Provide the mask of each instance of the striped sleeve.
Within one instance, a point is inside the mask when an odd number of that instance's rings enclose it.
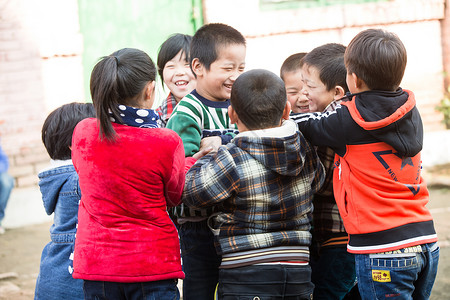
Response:
[[[177,112],[173,113],[167,124],[167,128],[174,130],[181,138],[184,146],[185,156],[190,157],[199,151],[200,147],[201,135],[201,131],[200,127],[196,121],[191,116],[184,114],[180,114]]]
[[[189,94],[177,105],[167,124],[167,128],[174,130],[181,138],[183,142],[186,157],[190,157],[199,151],[202,134],[201,123],[202,125],[202,113],[203,111],[201,105],[192,99],[188,98]]]

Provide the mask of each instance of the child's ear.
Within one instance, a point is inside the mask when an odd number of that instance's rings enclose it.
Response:
[[[150,109],[152,108],[155,97],[155,93],[156,81],[152,81],[148,83],[145,89],[145,95],[144,100],[145,100],[144,104],[145,108]]]
[[[337,100],[343,98],[345,96],[345,92],[344,88],[340,86],[336,86],[335,89],[334,100]]]
[[[234,109],[233,109],[231,105],[228,108],[228,114],[230,118],[231,124],[237,124],[238,118],[237,114]]]
[[[282,119],[287,120],[289,120],[289,118],[291,110],[291,105],[289,101],[286,101],[286,104],[283,112]]]
[[[350,76],[350,82],[347,83],[351,85],[349,88],[352,92],[353,93],[357,93],[369,90],[369,89],[363,80],[358,77],[355,73],[352,73],[348,76]]]
[[[156,81],[152,81],[148,83],[145,90],[145,98],[146,100],[150,99],[154,99],[155,95],[155,86]]]
[[[193,71],[196,76],[202,76],[204,71],[204,67],[202,63],[200,62],[198,58],[194,58],[192,61],[192,65],[191,63],[192,69]]]

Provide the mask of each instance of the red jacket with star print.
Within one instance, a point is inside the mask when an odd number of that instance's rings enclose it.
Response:
[[[354,253],[375,253],[394,250],[437,241],[432,217],[426,206],[429,200],[429,194],[425,183],[421,175],[421,152],[423,140],[423,127],[419,112],[416,107],[413,93],[399,88],[396,92],[378,91],[368,91],[352,95],[350,100],[345,102],[336,111],[322,114],[301,114],[290,116],[298,125],[304,136],[316,145],[330,146],[336,153],[335,168],[333,181],[335,198],[346,229],[349,235],[348,251]]]

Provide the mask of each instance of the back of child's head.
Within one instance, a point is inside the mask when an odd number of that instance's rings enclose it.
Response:
[[[186,62],[189,63],[190,59],[190,45],[192,40],[192,36],[184,34],[179,33],[175,33],[168,38],[160,47],[157,59],[158,73],[162,81],[164,81],[163,75],[163,71],[165,66],[167,62],[173,59],[180,51],[185,54]]]
[[[319,73],[319,78],[329,91],[337,86],[341,86],[344,90],[344,92],[348,92],[348,87],[346,81],[346,76],[347,72],[344,61],[344,55],[346,49],[344,45],[336,43],[328,43],[315,48],[306,54],[302,61],[303,67],[307,68],[312,67],[316,68]]]
[[[287,99],[284,82],[275,74],[269,71],[261,69],[255,69],[244,73],[237,78],[232,87],[230,101],[232,107],[238,116],[239,120],[250,130],[255,130],[269,128],[278,126],[283,115]]]
[[[407,62],[407,53],[405,48],[398,36],[393,33],[380,29],[367,29],[357,34],[352,40],[348,46],[345,53],[345,64],[347,68],[347,72],[350,74],[354,73],[365,83],[370,90],[380,90],[395,91],[399,86],[403,77]]]
[[[303,63],[302,61],[303,57],[307,54],[304,52],[300,52],[289,56],[283,63],[280,69],[280,76],[284,81],[285,79],[285,74],[291,72],[295,72],[300,71]]]
[[[42,129],[42,140],[47,151],[50,157],[55,160],[64,160],[71,159],[71,150],[72,136],[75,126],[82,120],[86,118],[91,118],[95,117],[95,110],[92,103],[77,103],[73,103],[65,104],[50,113],[44,122]]]
[[[223,47],[230,45],[246,45],[246,41],[243,35],[239,31],[228,25],[220,23],[210,23],[203,26],[197,30],[192,39],[190,52],[191,66],[193,58],[197,58],[202,65],[209,71],[212,63],[217,60],[219,50]]]
[[[119,105],[133,106],[136,107],[143,96],[144,89],[149,82],[155,81],[156,75],[156,68],[151,58],[144,52],[140,50],[132,48],[125,48],[115,52],[108,56],[102,57],[99,62],[95,65],[91,74],[90,85],[91,95],[96,112],[100,127],[100,138],[106,137],[109,140],[114,140],[115,132],[110,119],[122,120],[119,110]]]

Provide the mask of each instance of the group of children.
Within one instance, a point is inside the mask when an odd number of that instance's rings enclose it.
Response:
[[[93,69],[91,76],[92,104],[74,103],[62,106],[48,116],[41,135],[54,165],[40,173],[40,185],[47,213],[56,215],[51,231],[52,241],[43,251],[35,299],[178,299],[177,279],[183,279],[183,299],[385,299],[428,299],[437,273],[439,249],[431,215],[426,207],[428,192],[420,174],[420,153],[423,136],[422,125],[413,94],[399,87],[406,65],[406,50],[396,35],[379,29],[362,30],[346,47],[339,44],[325,44],[307,53],[293,54],[282,64],[280,77],[261,68],[245,72],[246,40],[237,30],[225,24],[211,23],[200,28],[193,36],[174,34],[161,46],[157,61],[159,76],[171,92],[158,109],[152,110],[155,94],[156,68],[148,55],[138,49],[122,49],[102,58]]]

